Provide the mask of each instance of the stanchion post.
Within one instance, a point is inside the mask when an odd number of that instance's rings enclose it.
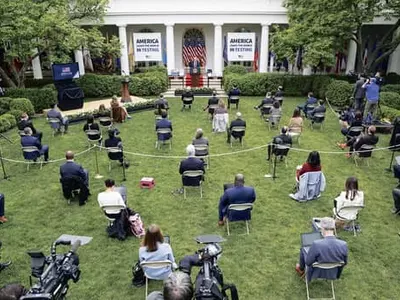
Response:
[[[3,159],[2,153],[2,149],[0,147],[0,163],[2,168],[3,174],[3,179],[5,180],[9,180],[9,176],[6,173],[6,172]]]
[[[98,150],[98,146],[95,146],[95,158],[96,168],[96,172],[95,179],[99,179],[103,178],[103,176],[99,174],[98,158],[97,155]]]

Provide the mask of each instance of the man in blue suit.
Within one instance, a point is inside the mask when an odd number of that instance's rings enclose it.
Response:
[[[229,205],[234,204],[252,203],[256,200],[256,196],[255,191],[253,187],[244,186],[245,181],[244,180],[244,175],[238,173],[235,177],[234,186],[226,190],[220,199],[219,206],[219,218],[218,225],[223,227],[224,223],[224,219],[227,214]],[[249,211],[239,212],[241,217],[243,217],[243,213],[251,214]],[[238,218],[237,214],[232,215],[233,219]]]
[[[309,92],[308,95],[307,101],[303,104],[302,105],[298,105],[297,107],[304,112],[304,113],[306,117],[308,113],[307,110],[307,105],[316,105],[318,101],[314,96],[312,92]]]
[[[44,158],[45,162],[47,162],[49,157],[49,146],[47,145],[42,145],[39,139],[39,138],[32,136],[33,133],[31,128],[27,126],[24,130],[24,136],[21,137],[21,146],[24,147],[29,147],[34,146],[35,148],[36,146],[39,151],[39,156],[44,155]],[[31,154],[35,156],[30,156],[30,153],[24,154],[24,158],[36,161],[38,157],[38,155],[37,155],[33,153]]]
[[[229,91],[228,96],[228,110],[230,107],[231,101],[231,97],[234,96],[240,96],[241,92],[239,88],[235,85],[233,85],[233,88]],[[236,104],[236,108],[238,108],[238,106],[239,100],[236,100],[235,103]]]
[[[204,163],[205,162],[195,156],[195,147],[192,145],[188,145],[186,149],[187,154],[188,158],[181,161],[179,169],[179,173],[182,175],[185,171],[196,171],[201,170],[204,174],[205,172]],[[199,182],[199,180],[204,180],[204,176],[200,176],[202,177],[182,177],[182,184],[185,186],[197,186]]]
[[[63,116],[60,111],[59,112],[56,108],[56,104],[52,104],[51,107],[51,108],[47,113],[47,118],[52,118],[61,120],[60,121],[60,125],[63,126],[64,126],[64,132],[67,132],[68,128],[69,122],[68,118]]]
[[[156,125],[156,130],[159,129],[167,128],[171,129],[171,133],[162,133],[158,134],[158,140],[160,141],[164,141],[170,139],[172,136],[172,125],[171,121],[167,119],[167,112],[165,111],[163,111],[161,115],[162,117],[162,119],[157,122]]]
[[[75,163],[74,160],[74,153],[71,151],[67,151],[66,154],[66,163],[61,166],[60,167],[60,173],[61,179],[65,178],[76,177],[74,176],[81,178],[85,185],[85,186],[89,187],[89,177],[88,170],[84,169],[81,165]]]
[[[321,219],[320,223],[321,225],[321,232],[324,238],[314,241],[311,247],[302,247],[300,253],[300,259],[298,264],[296,264],[296,271],[300,276],[304,276],[305,269],[306,265],[308,268],[307,275],[308,280],[315,278],[336,279],[340,277],[343,267],[327,270],[319,269],[315,269],[311,266],[316,262],[321,263],[335,263],[344,262],[343,266],[347,264],[348,252],[347,242],[337,239],[334,233],[335,225],[334,218],[326,217]]]

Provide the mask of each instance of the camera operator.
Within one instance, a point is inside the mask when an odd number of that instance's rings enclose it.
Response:
[[[354,110],[358,110],[362,111],[364,106],[365,90],[362,86],[363,86],[366,80],[364,75],[363,74],[359,74],[358,76],[358,80],[356,82],[354,86],[353,92],[353,96],[355,100],[354,105]]]
[[[164,282],[163,292],[156,291],[149,294],[146,300],[192,300],[194,291],[190,276],[186,273],[178,271],[171,273],[171,274]]]

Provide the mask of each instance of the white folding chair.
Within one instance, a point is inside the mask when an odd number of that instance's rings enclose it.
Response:
[[[117,147],[109,147],[107,148],[106,149],[108,154],[123,153],[123,150],[121,148]],[[113,159],[112,160],[109,156],[109,172],[111,172],[111,166]]]
[[[99,123],[102,129],[106,130],[106,131],[111,128],[112,124],[113,124],[112,121],[111,117],[99,117]]]
[[[320,130],[324,129],[323,128],[323,126],[325,119],[325,113],[315,113],[314,116],[311,117],[311,121],[310,126],[313,131],[315,125],[318,124],[320,125]]]
[[[229,205],[228,210],[227,219],[226,217],[227,229],[227,233],[228,237],[230,235],[229,218],[229,212],[230,210],[235,211],[239,211],[252,210],[254,204],[252,203],[245,203],[241,204],[233,204]],[[245,219],[247,220],[242,220],[246,222],[247,235],[249,235],[249,220]],[[251,215],[251,212],[250,213]]]
[[[24,156],[25,160],[28,162],[27,165],[27,170],[28,172],[31,164],[39,163],[40,165],[40,169],[42,169],[43,161],[42,156],[40,153],[39,149],[35,146],[25,146],[27,147],[22,147],[22,149]],[[35,153],[36,152],[37,154],[37,158],[35,158],[39,161],[35,162],[33,159],[29,159],[25,158],[25,154],[27,154],[27,155]]]
[[[269,116],[268,120],[269,120],[268,124],[269,128],[269,130],[274,127],[279,130],[279,125],[281,117],[281,114],[273,114]]]
[[[333,214],[335,219],[337,219],[346,223],[351,223],[353,227],[354,236],[358,235],[356,234],[355,221],[357,220],[359,211],[363,209],[365,207],[362,205],[353,205],[351,206],[344,206],[338,209],[334,208],[333,209]],[[351,217],[346,217],[348,216],[353,216]]]
[[[240,96],[238,95],[233,95],[228,98],[229,106],[230,111],[231,109],[232,104],[235,104],[236,105],[236,109],[238,109],[239,105]]]
[[[246,127],[244,126],[233,126],[231,130],[231,131],[230,147],[232,148],[233,142],[233,140],[236,140],[233,135],[234,132],[238,133],[245,133]],[[240,139],[239,137],[238,139],[240,143],[242,147],[243,145],[244,134],[243,135]]]
[[[331,282],[332,297],[326,298],[311,298],[310,295],[308,278],[307,274],[307,270],[308,268],[306,266],[305,280],[306,282],[307,300],[335,300],[335,293],[334,288],[333,281],[338,279],[326,279],[326,280]],[[312,266],[313,268],[317,268],[327,270],[329,270],[342,267],[344,266],[344,262],[323,263],[321,263],[315,262]],[[320,278],[323,279],[325,278]]]
[[[265,104],[261,107],[260,112],[260,118],[264,118],[262,119],[266,120],[268,116],[269,115],[271,110],[273,107],[273,105],[271,104]]]
[[[289,130],[291,130],[295,129],[295,131],[289,131],[288,134],[292,139],[292,143],[297,143],[300,147],[300,139],[302,131],[302,126],[297,126],[297,125],[289,128]]]
[[[58,118],[47,118],[47,120],[53,130],[53,138],[57,132],[60,132],[63,136],[65,129],[61,122]]]
[[[369,145],[363,144],[358,151],[354,151],[352,155],[353,158],[356,166],[358,167],[359,166],[361,161],[366,161],[367,166],[369,167],[369,160],[372,156],[373,149],[376,148],[372,145]]]
[[[89,148],[93,145],[100,145],[101,147],[102,136],[101,132],[99,130],[95,130],[91,129],[90,130],[86,130],[85,132],[87,136],[89,145],[88,144]],[[98,136],[99,136],[99,138],[95,138]],[[100,149],[101,151],[101,148]]]
[[[140,263],[141,266],[144,272],[145,278],[146,278],[145,287],[145,300],[147,299],[148,293],[148,279],[150,279],[157,280],[154,278],[152,278],[146,274],[146,269],[161,269],[169,267],[171,268],[171,273],[172,271],[172,267],[173,263],[169,260],[163,260],[159,261],[144,261]]]
[[[186,177],[190,178],[199,177],[204,175],[204,172],[201,170],[187,170],[189,171],[184,171],[182,175],[183,178]],[[184,199],[186,199],[186,189],[189,188],[199,188],[200,192],[200,196],[202,199],[203,195],[202,184],[202,179],[199,180],[199,185],[195,186],[187,186],[183,185]]]
[[[101,208],[105,214],[106,219],[109,221],[109,225],[111,226],[115,220],[116,219],[107,216],[106,213],[111,214],[116,214],[120,213],[124,208],[125,210],[125,206],[121,205],[102,205]]]
[[[206,152],[209,153],[209,145],[205,144],[197,144],[195,145],[194,145],[196,156],[197,158],[202,159],[205,161],[208,170],[209,168],[210,162],[210,158],[209,154],[205,155],[198,155],[197,153],[198,151],[202,152]]]
[[[170,128],[160,128],[156,130],[157,138],[155,145],[155,148],[160,149],[160,145],[163,144],[163,145],[168,144],[169,144],[169,149],[172,149],[172,132]],[[170,134],[170,138],[166,140],[159,140],[158,135],[161,134],[168,134],[168,133]]]

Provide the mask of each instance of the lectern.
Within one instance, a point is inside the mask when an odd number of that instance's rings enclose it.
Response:
[[[125,103],[126,102],[132,102],[132,100],[130,96],[129,90],[129,86],[130,78],[127,76],[123,78],[121,82],[121,102]]]
[[[199,79],[201,74],[201,70],[199,65],[198,67],[190,67],[191,82],[191,86],[194,87],[198,87],[199,85]]]

